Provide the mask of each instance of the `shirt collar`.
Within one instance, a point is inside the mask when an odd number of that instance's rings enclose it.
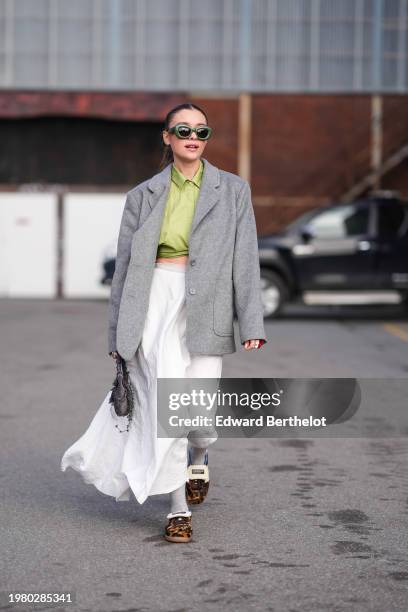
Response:
[[[172,163],[171,174],[172,179],[180,189],[184,186],[185,182],[189,180],[175,167],[174,163]],[[198,169],[194,177],[190,180],[199,188],[200,188],[204,165],[201,159],[200,164]]]

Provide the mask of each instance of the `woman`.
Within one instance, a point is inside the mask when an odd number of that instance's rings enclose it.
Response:
[[[63,471],[69,466],[81,472],[85,480],[120,501],[129,499],[130,489],[141,504],[150,495],[169,493],[171,505],[164,536],[169,542],[189,542],[192,535],[192,515],[187,504],[203,503],[209,488],[208,446],[218,438],[215,430],[201,431],[199,436],[169,438],[157,436],[157,378],[221,378],[222,355],[236,351],[233,329],[233,315],[237,314],[241,342],[246,350],[259,348],[266,342],[260,293],[259,261],[256,228],[248,183],[236,175],[218,169],[202,156],[212,132],[204,111],[193,103],[176,106],[167,114],[162,135],[165,147],[162,163],[163,170],[128,192],[120,228],[116,261],[109,306],[109,353],[115,360],[119,354],[125,359],[137,400],[137,409],[129,431],[120,437],[112,426],[113,416],[108,404],[108,394],[85,434],[65,452],[61,465]]]

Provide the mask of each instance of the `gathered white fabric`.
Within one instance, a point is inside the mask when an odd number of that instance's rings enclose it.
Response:
[[[180,378],[184,377],[221,378],[222,356],[216,355],[190,356],[185,342],[186,316],[185,291],[185,266],[175,263],[157,262],[154,269],[148,308],[141,344],[132,359],[126,362],[131,381],[135,389],[136,403],[135,412],[128,432],[119,432],[115,425],[124,431],[128,422],[127,417],[118,417],[109,401],[111,391],[109,390],[84,434],[66,450],[61,460],[61,470],[65,471],[69,467],[80,473],[85,482],[93,485],[102,493],[115,497],[116,501],[130,501],[131,491],[141,505],[150,495],[169,493],[183,485],[188,480],[187,459],[188,437],[168,438],[157,437],[157,378]],[[217,435],[215,431],[213,436],[205,440],[206,446],[216,441]],[[197,439],[197,444],[203,444],[203,439]]]

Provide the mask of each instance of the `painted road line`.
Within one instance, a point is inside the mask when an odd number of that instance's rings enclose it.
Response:
[[[390,333],[402,340],[408,342],[408,331],[404,329],[400,326],[392,323],[388,323],[383,325],[383,328]]]

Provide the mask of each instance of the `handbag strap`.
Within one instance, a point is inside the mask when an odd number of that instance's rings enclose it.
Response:
[[[119,355],[116,359],[117,371],[117,375],[119,375],[123,377],[121,378],[127,381],[129,377],[125,359]]]

